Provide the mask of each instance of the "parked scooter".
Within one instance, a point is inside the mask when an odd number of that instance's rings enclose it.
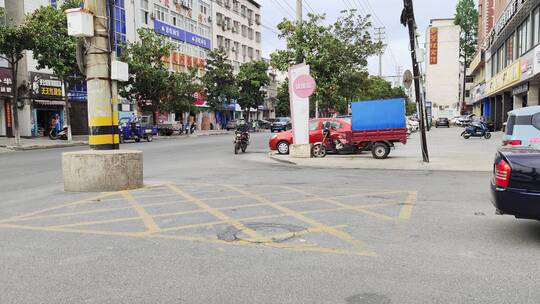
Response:
[[[491,138],[491,134],[489,130],[483,122],[479,121],[471,123],[469,126],[468,125],[465,129],[461,134],[462,138],[468,139],[471,137],[484,137],[485,139],[489,139]]]
[[[197,124],[194,122],[193,122],[190,127],[188,124],[185,125],[184,130],[185,134],[193,134],[195,131],[197,127]]]
[[[66,126],[64,126],[62,130],[58,131],[54,128],[51,129],[49,133],[49,138],[52,140],[56,140],[58,139],[63,140],[67,140],[68,138],[68,127]]]
[[[312,148],[312,153],[313,157],[318,158],[322,158],[326,156],[328,152],[339,153],[348,150],[347,148],[351,145],[347,145],[346,141],[341,134],[332,134],[332,130],[336,130],[330,126],[330,122],[326,122],[322,130],[323,136],[322,141],[314,144]]]

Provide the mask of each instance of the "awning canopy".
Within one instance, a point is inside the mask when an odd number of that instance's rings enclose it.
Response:
[[[61,100],[34,100],[34,103],[37,104],[45,106],[63,106],[65,105],[65,101]]]

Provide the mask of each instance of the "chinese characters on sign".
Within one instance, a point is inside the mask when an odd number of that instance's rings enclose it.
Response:
[[[0,68],[0,96],[11,96],[12,90],[12,83],[11,70],[6,68]]]
[[[212,48],[211,44],[211,40],[192,33],[188,32],[176,27],[169,25],[158,20],[154,20],[154,31],[161,34],[169,37],[175,40],[186,42],[190,44],[202,47],[208,49]]]
[[[435,65],[437,64],[438,56],[438,28],[431,28],[430,31],[430,63],[431,65]]]
[[[32,87],[34,98],[45,99],[61,99],[63,96],[63,88],[62,81],[53,75],[40,73],[31,73]]]

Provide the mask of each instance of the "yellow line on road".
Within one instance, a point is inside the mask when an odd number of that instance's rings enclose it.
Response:
[[[256,194],[251,193],[237,187],[233,186],[226,186],[231,189],[254,199],[276,209],[285,214],[295,218],[306,223],[310,224],[314,228],[321,229],[321,231],[325,232],[354,246],[358,249],[364,244],[360,241],[355,239],[347,233],[338,229],[333,228],[329,226],[319,222],[300,213],[275,203],[267,199]],[[360,252],[370,254],[375,254],[372,252],[360,250]]]
[[[400,212],[399,217],[400,220],[407,220],[411,219],[412,211],[417,201],[417,192],[409,192],[409,194]]]
[[[263,241],[263,237],[253,230],[247,227],[237,220],[230,217],[218,209],[211,207],[205,203],[201,200],[184,191],[175,185],[169,184],[168,187],[175,192],[189,201],[190,201],[202,209],[213,215],[215,217],[230,224],[232,226],[242,231],[249,236],[254,239]]]
[[[134,198],[128,191],[121,191],[122,195],[126,198],[133,208],[137,213],[142,220],[147,229],[147,233],[154,233],[160,231],[160,229],[153,219],[147,212]]]
[[[329,197],[323,197],[310,193],[306,191],[289,186],[283,186],[283,188],[310,196],[315,196],[319,198],[319,200],[338,206],[345,209],[366,214],[374,217],[380,219],[390,221],[394,219],[392,217],[375,212],[363,209],[363,208],[346,204],[336,200]]]

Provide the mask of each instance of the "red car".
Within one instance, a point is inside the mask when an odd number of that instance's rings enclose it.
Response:
[[[309,136],[311,144],[322,141],[323,136],[322,131],[322,126],[324,122],[330,121],[332,126],[339,132],[351,131],[351,125],[350,121],[346,118],[320,118],[318,119],[313,119],[309,121]],[[269,146],[271,150],[277,150],[281,154],[289,154],[289,145],[293,144],[293,140],[292,129],[272,136],[269,142]]]

